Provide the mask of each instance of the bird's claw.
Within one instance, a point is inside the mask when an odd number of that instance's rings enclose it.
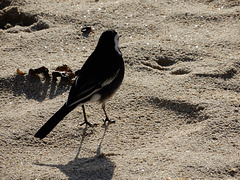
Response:
[[[104,123],[103,125],[106,125],[106,122],[108,122],[108,124],[111,124],[116,122],[113,120],[111,120],[107,118],[104,120],[103,119]]]
[[[98,124],[97,123],[91,124],[90,122],[86,121],[80,124],[81,127],[82,125],[86,124],[86,126],[93,127],[98,126]]]

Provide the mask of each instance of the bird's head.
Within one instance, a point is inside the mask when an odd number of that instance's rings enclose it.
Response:
[[[105,49],[114,48],[120,53],[118,45],[119,37],[118,33],[114,30],[108,30],[104,31],[100,37],[99,41],[97,46],[102,49],[103,48]]]

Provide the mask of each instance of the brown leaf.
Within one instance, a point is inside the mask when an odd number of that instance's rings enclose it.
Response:
[[[27,74],[23,72],[18,69],[17,68],[17,73],[20,75],[24,75]]]

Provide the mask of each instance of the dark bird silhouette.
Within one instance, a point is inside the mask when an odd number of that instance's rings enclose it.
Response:
[[[89,122],[87,120],[84,105],[84,103],[89,102],[100,102],[106,117],[104,124],[107,122],[114,122],[109,119],[105,109],[105,104],[108,99],[115,93],[120,86],[122,82],[124,75],[124,63],[121,52],[118,45],[119,36],[117,32],[113,30],[108,30],[103,32],[93,53],[89,57],[84,64],[80,70],[76,71],[76,78],[72,86],[66,103],[44,124],[37,132],[34,136],[38,138],[42,139],[47,136],[60,121],[69,113],[79,105],[82,105],[83,113],[84,117],[84,121],[81,125],[85,124],[90,126],[94,126]]]

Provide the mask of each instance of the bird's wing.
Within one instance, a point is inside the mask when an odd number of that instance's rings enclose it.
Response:
[[[68,106],[70,106],[84,102],[89,98],[101,88],[100,84],[95,81],[97,80],[81,77],[83,76],[78,76],[75,80],[70,91],[67,103]]]
[[[89,77],[84,76],[79,73],[79,74],[75,80],[72,87],[68,98],[67,105],[70,106],[77,104],[83,103],[86,101],[103,88],[108,85],[116,78],[119,73],[119,69],[117,72],[108,78],[103,77],[99,78],[94,76],[91,77],[87,76]]]

